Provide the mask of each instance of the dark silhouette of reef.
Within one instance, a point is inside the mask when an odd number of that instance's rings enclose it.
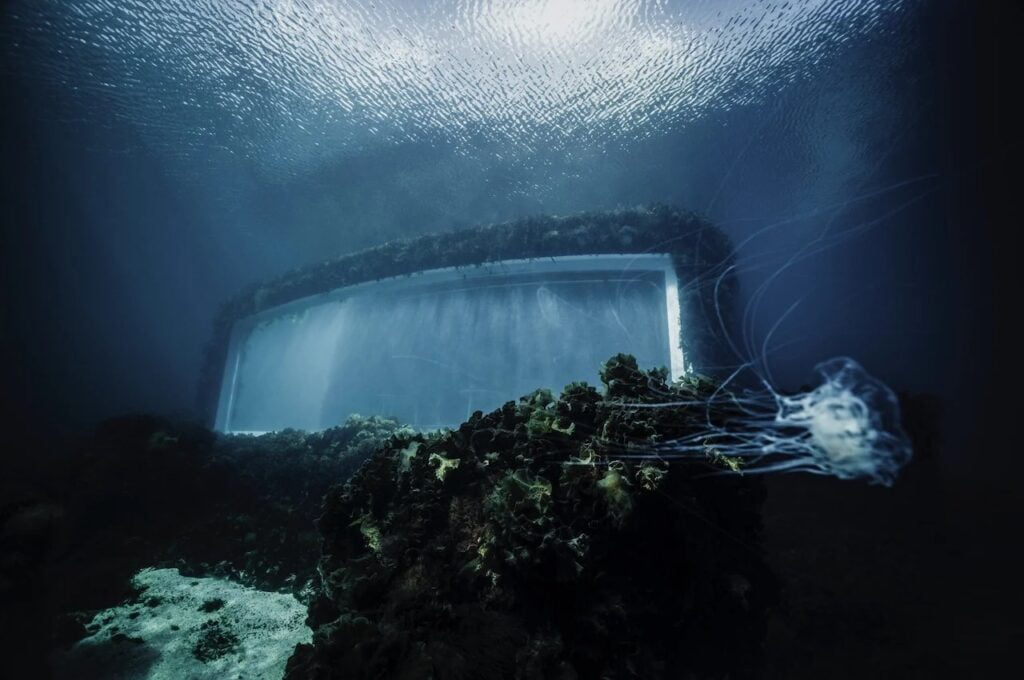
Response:
[[[704,425],[704,408],[644,408],[637,405],[706,397],[713,386],[695,379],[669,388],[664,371],[641,372],[632,357],[618,355],[603,366],[604,394],[580,382],[569,385],[558,399],[544,389],[486,415],[478,412],[456,430],[434,435],[410,434],[391,437],[347,483],[328,492],[318,524],[323,540],[319,589],[310,604],[308,623],[315,629],[312,645],[300,645],[288,665],[287,680],[350,678],[554,678],[743,678],[757,674],[768,608],[775,598],[775,581],[763,563],[759,543],[763,486],[758,479],[707,475],[717,469],[712,459],[675,464],[623,458],[649,449],[650,443],[689,434]]]
[[[286,431],[260,436],[222,436],[201,427],[149,416],[128,416],[107,421],[82,443],[76,453],[35,472],[38,482],[21,490],[5,488],[0,501],[0,610],[0,643],[14,650],[5,663],[16,677],[47,677],[42,659],[50,646],[67,646],[86,634],[84,624],[98,611],[134,597],[130,577],[145,567],[175,567],[187,575],[223,577],[265,590],[288,592],[304,597],[319,555],[319,538],[312,524],[328,487],[349,477],[383,440],[400,428],[396,421],[379,417],[350,417],[344,425],[316,433]]]
[[[46,653],[81,638],[92,614],[137,597],[129,578],[143,567],[176,567],[187,575],[227,577],[260,588],[294,593],[308,604],[314,644],[298,648],[290,661],[289,678],[629,678],[856,677],[893,671],[909,677],[962,677],[969,666],[932,655],[934,640],[952,637],[942,618],[928,618],[942,589],[959,578],[986,578],[964,547],[945,534],[942,492],[934,455],[936,406],[926,398],[902,395],[904,425],[915,440],[916,457],[893,489],[810,476],[706,476],[723,468],[713,459],[665,464],[615,459],[650,448],[646,444],[703,430],[707,414],[701,407],[643,407],[668,400],[702,400],[714,386],[698,379],[668,387],[661,371],[641,372],[627,356],[606,362],[603,391],[573,383],[558,398],[543,390],[471,419],[452,433],[416,434],[385,418],[356,418],[322,433],[283,432],[259,437],[218,435],[202,427],[137,415],[105,422],[69,457],[32,460],[35,483],[16,486],[12,475],[0,475],[0,647],[9,677],[47,678]],[[986,618],[961,620],[989,648],[999,641],[982,636]],[[208,642],[230,646],[231,636],[213,631]],[[717,408],[712,419],[731,417]]]
[[[0,505],[0,603],[18,624],[0,629],[0,640],[42,657],[51,646],[66,647],[87,634],[86,625],[98,611],[140,597],[130,586],[131,576],[144,567],[176,567],[185,575],[223,577],[265,590],[289,591],[308,604],[314,643],[299,647],[289,662],[288,678],[738,678],[755,676],[776,585],[759,548],[764,487],[760,478],[707,475],[724,469],[712,458],[672,464],[624,457],[649,451],[651,443],[686,435],[707,426],[703,407],[644,407],[707,396],[714,386],[697,378],[669,386],[664,370],[640,371],[633,357],[618,355],[602,369],[603,391],[574,382],[558,397],[543,389],[488,414],[476,413],[457,430],[418,434],[385,417],[351,418],[342,426],[317,433],[287,431],[257,437],[220,435],[200,427],[141,415],[103,423],[74,456],[49,474],[50,493]],[[26,677],[46,677],[44,661],[8,665]],[[210,636],[210,649],[231,645],[229,632]]]

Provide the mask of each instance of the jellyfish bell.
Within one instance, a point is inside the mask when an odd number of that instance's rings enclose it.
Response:
[[[822,378],[821,384],[811,391],[792,397],[775,395],[779,406],[775,421],[781,430],[796,428],[803,432],[794,441],[803,445],[790,447],[795,454],[804,449],[821,472],[845,479],[861,478],[887,486],[892,484],[898,472],[911,458],[912,447],[900,424],[898,399],[889,387],[870,375],[853,359],[841,357],[820,364],[815,368]]]
[[[850,470],[855,471],[862,469],[864,461],[870,459],[870,453],[877,434],[871,429],[866,408],[857,398],[847,390],[837,395],[827,397],[810,406],[811,413],[809,421],[810,432],[817,449],[823,453],[823,457],[827,464],[838,471]]]

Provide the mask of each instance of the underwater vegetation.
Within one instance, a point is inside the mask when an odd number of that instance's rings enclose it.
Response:
[[[632,356],[619,354],[602,364],[602,389],[575,381],[558,394],[542,388],[487,414],[477,411],[457,429],[417,432],[388,418],[351,416],[342,426],[311,434],[290,430],[258,436],[225,435],[152,417],[125,417],[104,423],[76,458],[48,550],[23,554],[4,536],[3,582],[8,594],[61,585],[43,600],[57,618],[52,631],[64,677],[90,677],[90,668],[131,670],[131,677],[161,678],[192,667],[191,677],[273,677],[285,666],[287,678],[717,678],[756,677],[770,615],[779,598],[779,584],[763,555],[761,510],[767,494],[760,473],[801,470],[889,484],[910,455],[893,394],[847,359],[822,365],[822,385],[799,394],[731,392],[728,384],[693,376],[669,383],[667,369],[641,370]],[[53,503],[4,510],[13,517],[57,506]],[[273,660],[258,639],[268,635],[278,641]],[[291,610],[307,605],[309,633]]]
[[[318,526],[324,542],[317,588],[309,606],[313,643],[299,646],[288,667],[287,678],[622,678],[751,677],[757,668],[767,613],[776,596],[776,582],[763,561],[759,544],[764,488],[759,477],[707,476],[708,470],[725,468],[714,460],[623,460],[622,451],[645,451],[658,442],[679,439],[704,429],[704,407],[638,408],[639,404],[693,396],[696,384],[669,385],[664,370],[639,371],[632,357],[619,355],[602,369],[603,392],[580,382],[568,385],[559,397],[543,389],[485,415],[478,411],[457,430],[392,436],[345,485],[328,492]]]

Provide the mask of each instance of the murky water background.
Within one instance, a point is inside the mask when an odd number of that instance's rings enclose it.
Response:
[[[196,385],[217,307],[247,284],[389,240],[538,215],[666,203],[700,212],[721,227],[737,246],[742,348],[765,349],[773,381],[781,391],[808,383],[815,363],[847,354],[898,392],[937,395],[918,400],[914,434],[926,443],[891,490],[799,475],[768,478],[765,550],[787,587],[786,606],[774,613],[766,642],[769,677],[1000,677],[1021,640],[1015,584],[1021,569],[1010,554],[1020,522],[1015,368],[1020,347],[1009,330],[1017,318],[1015,216],[998,203],[1021,157],[1019,114],[1010,108],[1020,68],[1012,61],[1023,21],[1011,2],[954,0],[11,0],[0,5],[0,308],[4,449],[0,489],[13,497],[62,497],[45,484],[77,488],[86,471],[66,470],[67,436],[79,436],[110,416],[129,412],[196,417]],[[42,655],[49,651],[45,587],[29,598],[1,641]],[[146,523],[117,493],[104,497],[96,531]],[[74,536],[56,557],[75,570],[80,552],[116,553]],[[382,395],[400,393],[400,374],[369,374],[364,382]],[[182,492],[170,481],[155,490],[173,506]],[[60,505],[42,505],[37,521],[59,520]],[[498,383],[501,371],[486,365],[474,368]]]
[[[953,71],[934,62],[964,7],[942,3],[842,0],[690,2],[615,0],[339,2],[290,0],[182,2],[46,2],[7,4],[2,29],[11,118],[11,222],[44,225],[13,236],[9,277],[18,287],[12,344],[37,346],[36,359],[18,379],[39,412],[61,412],[80,424],[126,410],[188,411],[193,408],[196,377],[216,306],[242,286],[294,267],[392,239],[527,216],[663,202],[705,213],[736,242],[748,340],[754,347],[795,303],[773,337],[772,369],[781,388],[801,385],[816,362],[848,353],[899,389],[952,392],[972,376],[956,359],[980,323],[962,291],[977,278],[963,254],[953,189],[967,172],[949,141]],[[38,341],[71,335],[71,352]]]

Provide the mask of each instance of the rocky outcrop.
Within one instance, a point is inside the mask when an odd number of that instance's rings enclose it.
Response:
[[[516,678],[737,678],[755,674],[767,611],[775,593],[774,581],[762,562],[759,540],[763,487],[759,481],[734,475],[708,475],[721,470],[713,458],[670,464],[642,457],[651,443],[691,434],[705,424],[703,407],[648,407],[661,401],[701,401],[713,387],[697,380],[669,386],[662,371],[641,372],[632,358],[620,355],[607,362],[602,371],[603,393],[581,383],[569,385],[558,399],[543,389],[488,414],[476,413],[458,429],[433,435],[399,433],[375,453],[348,482],[327,494],[318,527],[323,540],[319,585],[308,610],[314,642],[299,646],[289,663],[287,678]]]
[[[287,431],[260,436],[223,436],[195,426],[149,416],[130,416],[104,422],[77,450],[38,475],[45,481],[35,493],[0,499],[0,609],[11,616],[0,617],[0,644],[16,647],[17,654],[5,658],[17,677],[44,677],[42,658],[51,646],[63,647],[87,635],[85,625],[95,613],[137,597],[131,578],[141,569],[151,567],[178,568],[183,575],[221,577],[263,590],[305,596],[319,556],[320,540],[313,523],[328,487],[348,478],[382,441],[400,429],[396,421],[378,417],[352,417],[342,426],[315,433]]]

